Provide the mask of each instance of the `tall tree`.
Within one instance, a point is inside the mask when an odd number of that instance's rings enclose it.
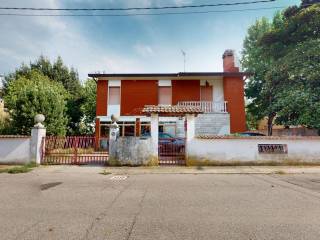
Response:
[[[31,128],[34,124],[34,116],[40,113],[44,114],[46,118],[45,123],[48,134],[63,135],[66,133],[66,124],[68,120],[66,116],[66,107],[67,93],[62,84],[58,83],[52,81],[41,73],[35,70],[28,72],[28,76],[19,76],[15,81],[11,81],[7,86],[5,101],[6,105],[10,111],[11,123],[11,132],[15,134],[30,134]]]
[[[247,110],[258,118],[268,116],[268,130],[270,136],[272,133],[272,126],[273,118],[276,117],[276,122],[286,125],[297,124],[319,128],[314,123],[317,119],[314,113],[319,112],[315,108],[317,105],[317,96],[316,87],[319,83],[314,75],[319,76],[319,56],[320,52],[318,48],[320,35],[320,6],[317,4],[307,7],[290,7],[274,18],[272,26],[259,37],[255,37],[257,50],[252,50],[246,42],[252,34],[249,30],[244,46],[244,50],[243,61],[245,69],[255,73],[254,77],[248,81],[246,92],[250,102]],[[261,59],[265,59],[269,64],[264,66],[261,62]],[[256,64],[261,65],[263,70],[255,68]],[[312,107],[301,103],[314,103]],[[265,28],[260,27],[261,32],[265,30]],[[259,60],[259,64],[254,62]],[[298,109],[297,105],[302,105]],[[309,87],[312,82],[312,87]],[[299,91],[302,92],[299,96]]]
[[[78,74],[75,69],[71,68],[69,69],[63,62],[62,58],[58,57],[52,64],[49,59],[41,55],[35,62],[31,62],[29,65],[23,64],[15,72],[10,74],[5,77],[4,84],[4,94],[6,94],[7,88],[10,82],[15,80],[22,76],[28,78],[33,70],[40,72],[45,76],[46,76],[52,81],[56,82],[61,83],[69,94],[69,97],[67,101],[67,110],[66,114],[68,118],[67,129],[68,134],[79,134],[79,124],[82,117],[82,113],[80,108],[83,102],[82,87],[79,78]]]
[[[83,134],[93,134],[94,132],[94,124],[96,113],[96,90],[97,86],[95,81],[91,79],[87,79],[87,80],[84,85],[83,90],[83,97],[84,95],[83,103],[81,106],[81,110],[83,114],[83,116],[80,127],[80,132]]]

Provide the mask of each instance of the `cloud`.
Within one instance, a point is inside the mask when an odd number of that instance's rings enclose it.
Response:
[[[154,54],[154,52],[151,46],[138,43],[139,44],[134,45],[134,49],[140,56],[145,57],[153,56]]]
[[[2,34],[0,38],[0,73],[8,73],[14,71],[22,62],[27,63],[34,60],[42,54],[53,60],[59,56],[61,56],[67,65],[75,67],[79,71],[80,79],[85,79],[88,73],[99,70],[100,71],[116,72],[143,71],[142,63],[129,57],[124,54],[114,51],[106,46],[101,46],[92,43],[92,36],[88,36],[80,30],[77,24],[73,21],[74,19],[59,17],[2,17],[0,19],[0,27]],[[56,8],[60,7],[54,0],[43,0],[41,6]],[[1,5],[12,6],[21,6],[24,1],[16,1],[14,5],[9,1],[5,2]],[[37,0],[29,1],[28,6],[36,6]],[[146,54],[152,50],[148,48],[144,49],[141,48],[142,53]]]

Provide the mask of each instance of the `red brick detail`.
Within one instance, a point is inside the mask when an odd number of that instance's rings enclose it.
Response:
[[[107,115],[108,89],[108,81],[106,80],[101,80],[97,82],[97,87],[96,106],[96,116],[105,116]]]
[[[141,111],[145,105],[158,105],[158,80],[121,80],[121,116],[130,115],[143,115]]]
[[[228,102],[227,107],[227,109],[230,114],[230,129],[231,133],[243,132],[246,131],[245,105],[244,100],[244,82],[242,78],[236,77],[224,77],[223,83],[224,87],[224,99]]]
[[[96,150],[99,149],[100,145],[99,147],[100,143],[100,119],[98,118],[96,118],[95,123],[95,144],[96,142],[95,146]]]
[[[180,101],[200,101],[200,80],[172,80],[172,104],[175,105]]]
[[[135,128],[136,132],[136,136],[138,137],[141,136],[141,123],[140,118],[136,118],[135,126],[136,130]]]

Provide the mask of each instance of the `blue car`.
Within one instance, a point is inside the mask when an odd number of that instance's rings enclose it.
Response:
[[[167,133],[160,132],[159,135],[159,147],[160,153],[166,153],[164,152],[172,153],[176,152],[177,153],[183,152],[185,149],[185,139],[183,138],[177,138]]]

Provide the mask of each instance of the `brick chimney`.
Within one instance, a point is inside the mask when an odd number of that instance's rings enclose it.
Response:
[[[224,51],[223,58],[223,68],[224,72],[239,72],[239,68],[235,54],[234,50],[228,49]]]

